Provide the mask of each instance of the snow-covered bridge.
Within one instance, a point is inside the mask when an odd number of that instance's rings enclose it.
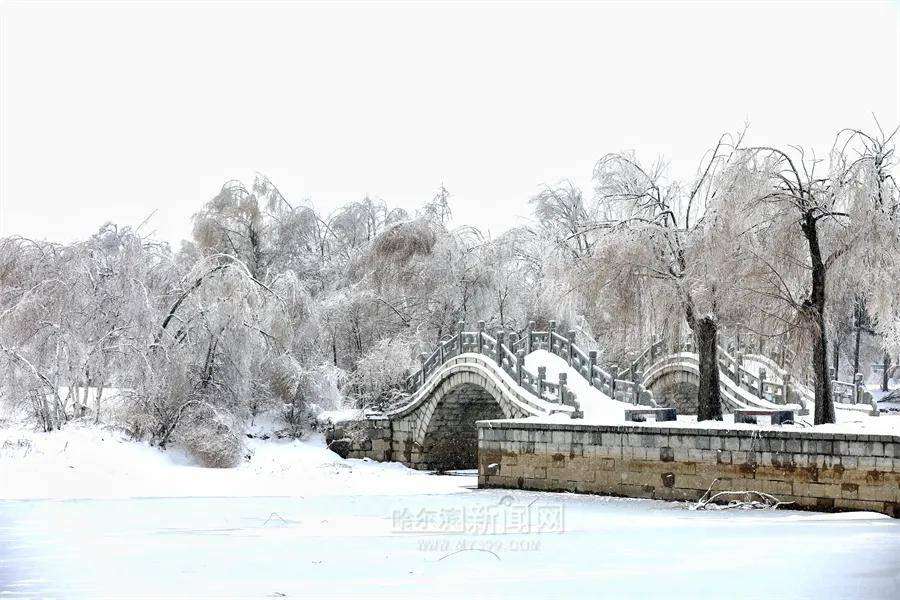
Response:
[[[493,336],[484,331],[484,323],[480,322],[477,331],[465,332],[461,323],[455,335],[441,342],[431,355],[421,354],[421,368],[408,378],[406,384],[411,395],[403,405],[382,414],[370,414],[363,420],[341,423],[330,434],[332,446],[342,454],[369,457],[378,460],[397,460],[416,468],[437,469],[473,468],[477,460],[477,432],[474,422],[485,419],[561,415],[565,418],[581,417],[576,396],[567,386],[567,373],[560,374],[554,382],[547,379],[545,366],[531,371],[525,364],[526,353],[548,344],[558,337],[557,344],[569,342],[554,332],[529,332],[529,336],[520,338],[515,333],[506,338],[502,331]]]
[[[720,387],[723,408],[727,413],[739,409],[792,410],[799,415],[808,415],[814,403],[814,391],[799,377],[793,376],[785,363],[783,350],[766,353],[764,347],[746,343],[738,337],[729,341],[728,348],[722,345],[717,346]],[[621,377],[637,379],[648,389],[659,404],[677,408],[680,414],[697,414],[697,391],[699,384],[699,359],[692,340],[677,342],[655,341],[621,373]],[[832,380],[832,398],[838,408],[878,415],[878,405],[862,383],[862,376],[857,374],[852,382]]]
[[[587,422],[613,424],[624,422],[624,411],[639,404],[654,408],[658,404],[677,408],[680,414],[695,414],[699,372],[698,357],[689,341],[669,351],[663,342],[655,342],[622,371],[615,366],[601,368],[595,351],[585,352],[575,344],[575,331],[560,334],[552,320],[547,331],[536,331],[532,321],[523,334],[487,333],[481,321],[475,331],[466,331],[462,322],[454,335],[442,341],[432,353],[420,355],[420,368],[406,379],[408,396],[403,404],[383,413],[368,413],[365,418],[337,423],[329,434],[329,444],[342,455],[386,461],[398,461],[415,468],[439,470],[473,468],[477,463],[477,420],[541,417],[549,421],[583,419]],[[792,379],[789,373],[761,353],[745,356],[740,352],[733,354],[719,348],[720,382],[724,409],[794,410],[796,414],[806,414],[812,402],[812,391]],[[840,407],[870,410],[869,404],[843,403]],[[865,398],[857,392],[852,398],[857,402]],[[842,394],[846,383],[834,387]]]

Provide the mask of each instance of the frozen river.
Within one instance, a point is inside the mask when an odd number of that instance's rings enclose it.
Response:
[[[786,511],[695,512],[677,504],[583,496],[469,489],[473,478],[455,477],[460,485],[456,493],[393,495],[324,495],[301,497],[203,497],[73,500],[0,500],[0,597],[292,597],[313,595],[337,598],[385,596],[448,597],[685,597],[900,598],[900,521],[869,513],[832,515]]]

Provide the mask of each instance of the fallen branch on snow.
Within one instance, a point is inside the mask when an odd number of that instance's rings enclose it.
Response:
[[[776,509],[782,506],[793,504],[792,501],[781,501],[773,495],[753,490],[735,491],[721,491],[713,494],[712,489],[719,480],[714,479],[707,491],[697,502],[689,506],[689,510],[718,510],[741,509]],[[727,503],[722,503],[730,497]]]

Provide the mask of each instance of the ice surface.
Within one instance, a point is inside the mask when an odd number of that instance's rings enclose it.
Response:
[[[133,442],[114,430],[74,424],[48,435],[19,428],[0,429],[0,597],[290,597],[316,595],[334,597],[550,597],[785,597],[896,598],[900,592],[900,521],[872,513],[819,514],[788,511],[690,511],[686,504],[519,491],[478,490],[473,475],[437,476],[408,469],[399,464],[342,459],[325,448],[321,436],[302,441],[246,439],[249,458],[233,469],[203,469],[186,456]]]

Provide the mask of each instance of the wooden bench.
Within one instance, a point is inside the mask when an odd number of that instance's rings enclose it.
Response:
[[[625,409],[625,422],[645,422],[651,415],[656,422],[669,421],[675,421],[677,414],[675,408],[638,408],[634,409]]]
[[[772,425],[781,425],[794,422],[794,411],[781,409],[736,409],[733,414],[735,423],[741,423],[758,424],[758,417],[763,416],[768,416]]]

